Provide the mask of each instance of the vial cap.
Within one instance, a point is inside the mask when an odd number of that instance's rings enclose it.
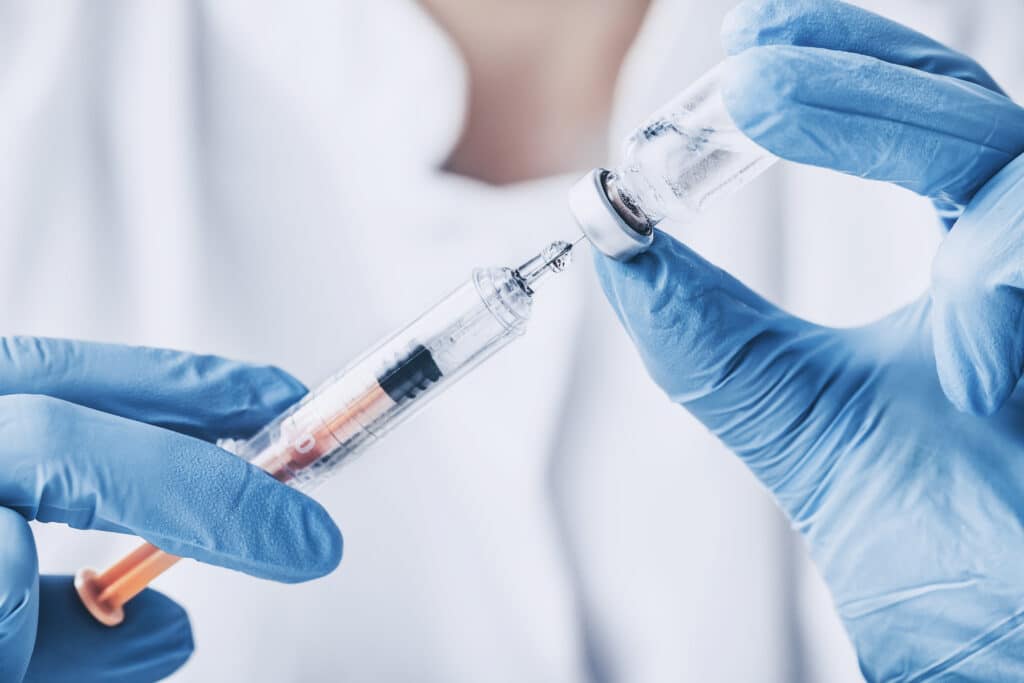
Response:
[[[604,254],[618,260],[626,260],[646,250],[653,242],[653,232],[641,233],[629,226],[621,217],[608,198],[604,187],[603,178],[609,172],[604,169],[598,168],[593,170],[574,184],[569,193],[569,208],[582,231],[591,243]]]

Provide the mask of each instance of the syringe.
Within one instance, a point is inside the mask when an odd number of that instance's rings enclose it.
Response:
[[[517,268],[477,268],[467,282],[404,329],[385,339],[361,358],[331,378],[233,450],[287,485],[308,489],[351,460],[473,368],[525,332],[536,288],[551,274],[561,272],[569,264],[574,244],[556,241]],[[180,559],[145,542],[101,574],[85,568],[75,576],[75,587],[84,605],[99,622],[112,627],[124,621],[123,605]]]

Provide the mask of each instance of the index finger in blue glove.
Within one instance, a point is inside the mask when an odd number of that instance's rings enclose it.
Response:
[[[279,581],[303,581],[332,571],[341,558],[341,535],[324,509],[316,502],[233,455],[199,439],[38,394],[0,396],[0,505],[16,510],[29,519],[64,522],[78,528],[128,530],[171,552]]]
[[[839,0],[746,0],[734,8],[725,18],[722,28],[723,43],[730,54],[736,54],[753,47],[776,45],[821,48],[865,55],[890,63],[971,82],[999,93],[1003,92],[986,70],[969,57],[947,47],[927,36],[886,18]]]
[[[757,143],[781,157],[801,163],[830,168],[861,177],[892,182],[948,206],[951,212],[961,211],[979,187],[1024,150],[1024,110],[1003,96],[975,84],[892,64],[858,54],[811,48],[773,46],[750,49],[728,60],[722,94],[735,123]]]
[[[0,394],[44,394],[106,412],[150,423],[209,440],[225,437],[248,437],[307,392],[301,383],[275,367],[250,365],[221,358],[161,349],[33,337],[2,337],[0,341]]]

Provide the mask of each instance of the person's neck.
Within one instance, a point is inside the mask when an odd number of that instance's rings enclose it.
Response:
[[[470,81],[467,117],[462,134],[445,167],[451,171],[497,184],[502,184],[551,175],[602,163],[606,154],[606,136],[618,71],[645,15],[648,0],[617,0],[600,3],[599,11],[591,0],[515,0],[421,0],[423,4],[449,34],[466,61]]]

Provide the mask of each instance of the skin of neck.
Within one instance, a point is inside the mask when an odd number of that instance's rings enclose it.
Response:
[[[569,172],[601,164],[607,156],[607,132],[618,73],[647,12],[648,0],[610,0],[598,4],[590,0],[473,0],[421,0],[423,6],[448,34],[466,63],[469,80],[467,115],[461,137],[446,164],[446,170],[499,185]]]

